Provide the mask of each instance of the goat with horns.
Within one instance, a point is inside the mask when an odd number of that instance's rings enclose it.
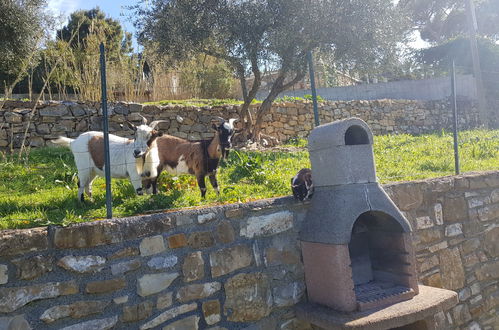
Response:
[[[125,122],[134,132],[134,139],[129,139],[110,134],[109,135],[110,171],[113,178],[129,178],[137,194],[141,195],[143,192],[142,185],[141,170],[143,162],[143,158],[149,148],[162,133],[156,130],[156,126],[162,121],[154,121],[147,125],[147,119],[141,115],[143,124],[136,126],[128,121]],[[78,173],[78,197],[80,201],[84,201],[84,191],[91,199],[92,191],[92,183],[96,176],[104,176],[104,141],[102,132],[90,131],[82,134],[75,139],[64,137],[60,137],[53,141],[55,144],[70,148],[73,154]]]
[[[187,174],[195,175],[201,192],[201,197],[204,198],[206,194],[205,176],[208,176],[211,184],[219,195],[219,191],[216,174],[220,159],[228,157],[229,151],[232,146],[231,139],[234,134],[234,122],[238,119],[230,119],[227,123],[222,117],[214,117],[219,123],[213,123],[212,127],[215,131],[214,137],[210,140],[195,141],[191,142],[187,140],[165,134],[153,141],[145,156],[144,167],[141,174],[145,178],[144,185],[148,190],[152,188],[153,195],[157,193],[157,181],[160,174],[164,169],[172,175]]]

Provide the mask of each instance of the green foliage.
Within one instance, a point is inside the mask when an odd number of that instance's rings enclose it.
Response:
[[[243,153],[236,151],[232,152],[237,156],[229,158],[227,165],[231,170],[229,177],[232,183],[239,183],[243,180],[254,183],[259,184],[263,183],[265,181],[264,162],[265,161],[261,153]]]
[[[186,89],[192,90],[195,94],[201,98],[210,98],[223,99],[229,97],[234,97],[233,89],[236,81],[230,68],[226,63],[214,57],[198,55],[193,57],[191,60],[180,62],[181,78],[180,84]]]
[[[61,30],[57,31],[57,38],[71,43],[71,47],[76,48],[83,49],[87,48],[87,40],[90,36],[98,34],[101,36],[99,43],[104,41],[108,56],[113,59],[122,54],[126,54],[131,52],[131,34],[123,32],[120,22],[106,16],[106,14],[97,7],[90,10],[79,10],[72,13],[68,22]],[[71,40],[72,35],[76,33],[76,36]]]
[[[399,24],[402,17],[391,0],[366,1],[362,0],[343,1],[261,0],[227,1],[193,0],[173,0],[169,1],[153,0],[151,5],[138,8],[136,24],[140,31],[140,42],[146,45],[155,45],[159,51],[175,59],[181,60],[200,53],[216,57],[226,62],[242,82],[252,73],[252,86],[243,88],[247,93],[241,114],[243,120],[248,119],[248,104],[255,96],[261,84],[262,68],[271,68],[278,73],[271,86],[271,91],[259,109],[255,122],[255,136],[258,137],[258,126],[262,124],[262,119],[279,93],[291,87],[305,76],[307,69],[306,53],[315,49],[322,48],[334,53],[335,59],[342,62],[349,68],[360,66],[376,66],[395,50],[397,42],[401,41],[401,32]]]
[[[459,36],[467,34],[467,30],[466,1],[458,0],[400,0],[398,4],[407,14],[416,28],[419,29],[422,39],[431,42],[439,42]],[[479,1],[474,1],[475,5],[476,18],[478,25],[478,34],[495,40],[499,40],[499,2],[496,0],[483,0]]]
[[[212,106],[235,105],[239,105],[243,103],[242,101],[233,99],[189,99],[185,100],[164,100],[152,102],[146,102],[143,104],[152,105],[174,105],[195,106],[199,107],[208,106]],[[261,101],[254,100],[252,103],[256,104],[257,103],[261,103]]]
[[[303,97],[304,99],[309,100],[313,100],[313,96],[310,94],[305,94]],[[317,95],[317,101],[319,102],[321,102],[326,101],[319,95]]]
[[[227,66],[223,63],[217,63],[215,65],[205,69],[200,73],[200,96],[204,98],[207,97],[222,98],[229,94],[234,81],[232,73]]]
[[[418,60],[422,63],[430,67],[437,72],[449,72],[453,59],[455,62],[457,73],[473,74],[473,69],[469,38],[463,37],[458,37],[446,41],[438,45],[419,51]],[[499,99],[499,45],[487,38],[479,38],[477,41],[480,60],[480,65],[482,69],[482,77],[484,81],[484,87],[486,92],[486,96],[493,100]]]
[[[294,137],[295,138],[291,138],[285,142],[282,146],[285,147],[303,147],[301,148],[307,147],[308,143],[307,139]]]
[[[286,95],[275,99],[275,102],[291,102],[309,100],[307,101],[312,101],[312,95],[310,94],[306,94],[302,97],[286,96]],[[327,100],[323,99],[320,95],[317,95],[317,101],[319,102],[323,102]]]
[[[13,82],[18,78],[27,74],[27,70],[33,60],[33,55],[37,50],[43,37],[43,27],[47,20],[44,10],[46,4],[46,0],[27,0],[23,1],[17,0],[1,0],[0,6],[0,91],[4,89],[4,82],[8,85]]]
[[[0,228],[22,228],[55,224],[61,225],[104,218],[106,214],[105,207],[105,183],[101,177],[94,182],[94,201],[81,204],[77,199],[76,171],[70,150],[62,148],[39,148],[32,150],[28,159],[19,161],[16,155],[0,158]],[[286,148],[281,150],[263,151],[232,151],[227,160],[222,162],[218,177],[222,193],[218,198],[207,182],[208,191],[206,200],[202,200],[194,176],[171,177],[164,172],[160,178],[158,195],[136,196],[129,181],[112,179],[113,201],[113,214],[118,217],[142,213],[154,210],[250,201],[262,198],[290,195],[289,181],[302,167],[310,167],[307,151]],[[453,154],[452,137],[450,133],[443,131],[436,134],[414,136],[405,134],[380,136],[375,137],[374,152],[378,179],[383,183],[395,181],[421,179],[453,174]],[[492,170],[499,170],[499,131],[472,130],[460,133],[459,140],[462,172]],[[301,147],[307,144],[302,138],[289,141],[288,147]]]
[[[452,133],[443,131],[436,134],[430,134],[415,136],[404,134],[396,135],[376,136],[374,148],[377,174],[381,181],[386,182],[393,181],[421,179],[438,176],[454,174],[453,141]],[[473,130],[461,132],[459,136],[459,152],[462,172],[485,170],[499,170],[499,160],[497,156],[499,149],[499,131]]]
[[[106,18],[105,14],[97,8],[90,10],[83,10],[74,12],[67,24],[58,32],[57,39],[47,43],[42,55],[42,62],[36,70],[42,81],[47,77],[49,72],[54,70],[49,80],[51,88],[63,96],[70,92],[75,93],[82,100],[96,101],[100,99],[99,47],[101,42],[105,44],[106,56],[106,68],[109,100],[114,100],[121,95],[130,100],[134,99],[144,91],[145,87],[142,78],[142,69],[143,61],[136,55],[131,55],[131,35],[124,33],[119,22],[110,18]]]
[[[450,39],[438,45],[424,49],[419,52],[419,58],[422,63],[436,67],[444,71],[448,71],[453,60],[460,71],[464,73],[472,73],[472,62],[469,39],[464,37],[458,37],[456,38]],[[487,38],[479,38],[477,41],[480,60],[483,71],[492,71],[499,72],[499,45]]]

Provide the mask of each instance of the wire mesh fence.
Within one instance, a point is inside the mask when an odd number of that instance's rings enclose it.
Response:
[[[172,99],[196,97],[202,95],[199,88],[186,83],[187,79],[184,71],[150,72],[146,74],[142,69],[127,75],[120,73],[119,69],[121,64],[120,60],[108,60],[106,63],[109,69],[107,75],[109,84],[107,90],[111,100],[126,100],[143,101],[159,99]],[[348,93],[348,99],[366,100],[370,99],[385,98],[385,93],[400,93],[390,98],[408,98],[406,92],[421,93],[414,98],[426,100],[449,98],[451,94],[451,84],[449,75],[445,75],[425,80],[419,80],[404,82],[394,82],[346,87],[341,87],[341,92],[345,94],[345,88],[351,89]],[[441,160],[430,160],[421,158],[413,161],[419,163],[414,169],[403,174],[399,170],[379,171],[379,179],[383,182],[396,181],[409,178],[414,179],[420,179],[428,177],[428,170],[432,170],[433,175],[447,175],[453,173],[452,160],[452,143],[449,135],[440,154]],[[464,132],[458,136],[459,148],[468,148],[467,154],[463,156],[463,164],[469,161],[466,157],[496,159],[499,152],[499,148],[496,143],[499,136],[473,136]],[[477,94],[473,77],[468,74],[470,68],[457,66],[458,107],[460,112],[471,111],[478,112],[473,104]],[[494,125],[499,105],[499,72],[486,71],[482,72],[484,89],[489,117]],[[129,161],[132,151],[124,146],[120,151],[114,150],[114,158],[111,158],[111,173],[119,171],[118,167],[126,167],[135,164]],[[310,91],[298,87],[308,87],[306,78],[303,83],[297,84],[289,92],[293,96],[302,96]],[[94,161],[89,152],[77,152],[73,154],[91,165]],[[85,82],[99,86],[99,78],[97,73],[87,76]],[[325,82],[318,79],[318,95],[328,100],[327,94],[321,92]],[[100,92],[97,88],[86,92],[100,99]],[[78,171],[92,171],[96,170],[95,166],[80,167]],[[492,169],[499,169],[499,164],[492,165]],[[87,216],[88,220],[101,217]],[[432,140],[427,140],[429,144],[436,143]],[[450,107],[440,111],[451,111]],[[379,90],[374,86],[383,86]],[[403,86],[397,90],[395,86]],[[249,161],[248,166],[254,166]],[[67,188],[73,191],[74,187]],[[18,218],[21,220],[29,218]]]

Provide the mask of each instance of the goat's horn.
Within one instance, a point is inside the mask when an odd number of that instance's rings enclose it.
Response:
[[[160,123],[165,122],[169,122],[166,120],[156,120],[152,122],[149,125],[149,127],[153,128],[151,129],[156,129],[156,126]]]
[[[143,125],[147,125],[147,119],[143,116],[139,114],[138,114],[142,119],[142,123]]]
[[[217,116],[213,116],[213,119],[217,119],[218,120],[222,122],[220,123],[224,123],[225,121],[226,120],[221,117]]]

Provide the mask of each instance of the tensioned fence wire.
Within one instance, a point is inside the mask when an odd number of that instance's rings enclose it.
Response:
[[[497,114],[499,107],[499,89],[490,88],[493,86],[499,86],[499,72],[491,71],[483,71],[482,74],[483,83],[485,87],[486,97],[489,104],[489,111],[497,116]],[[378,173],[378,178],[380,181],[391,182],[399,180],[408,177],[419,177],[422,179],[428,178],[428,172],[416,172],[412,173],[406,173],[399,175],[380,176]],[[464,138],[459,135],[459,144],[461,145],[476,142],[478,139],[483,142],[492,141],[496,141],[496,137],[485,138],[476,138],[472,137]],[[133,150],[129,150],[124,145],[120,154],[115,158],[125,159],[133,155],[126,155],[129,153],[133,153]],[[129,166],[131,162],[122,161],[118,162],[112,159],[111,162],[111,167],[120,166]],[[78,157],[87,157],[88,162],[92,161],[91,155],[87,152],[73,152]],[[444,171],[440,172],[434,172],[431,176],[448,175],[452,174],[452,171]],[[470,67],[456,66],[459,71],[465,71],[469,72]],[[34,219],[9,219],[9,221],[30,221]],[[89,220],[98,219],[102,219],[102,217],[95,217],[85,216],[84,218]],[[80,168],[80,170],[93,170],[95,167],[88,167],[86,168]],[[450,77],[447,77],[449,82],[449,91],[450,89]],[[446,109],[450,114],[451,108]],[[458,107],[462,106],[458,101]],[[449,143],[449,150],[451,150],[451,146]],[[116,149],[113,150],[116,156]],[[363,97],[359,95],[359,100]],[[76,189],[76,187],[72,187],[72,189]]]

